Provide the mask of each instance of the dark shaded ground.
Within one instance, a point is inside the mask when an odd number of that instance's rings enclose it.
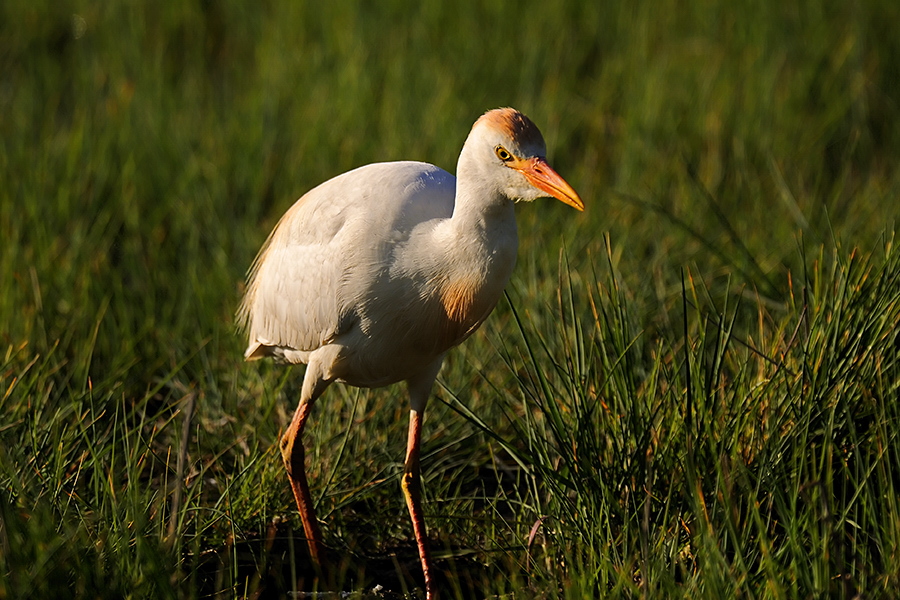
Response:
[[[201,598],[232,597],[233,593],[256,599],[293,597],[304,598],[402,599],[411,598],[424,598],[424,583],[416,547],[412,542],[387,548],[376,556],[353,550],[327,548],[323,574],[317,573],[309,559],[303,532],[293,532],[288,523],[272,523],[265,539],[257,537],[209,550],[199,557],[201,580],[197,582]],[[439,590],[449,592],[450,597],[482,599],[491,595],[486,586],[492,578],[487,566],[466,556],[462,548],[458,554],[450,550],[435,553],[436,582]],[[236,563],[237,573],[231,571]]]

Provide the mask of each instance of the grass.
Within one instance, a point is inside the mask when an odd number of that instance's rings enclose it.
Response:
[[[399,487],[407,413],[403,389],[357,390],[334,386],[316,409],[308,442],[310,477],[335,571],[330,581],[312,582],[300,527],[276,445],[298,396],[301,371],[244,362],[233,320],[245,271],[269,230],[294,199],[315,184],[361,163],[406,158],[426,160],[452,170],[469,126],[483,110],[509,104],[529,114],[546,134],[550,160],[587,201],[584,216],[550,201],[519,207],[520,259],[506,298],[482,330],[449,357],[426,417],[423,472],[428,520],[445,596],[465,598],[700,597],[804,598],[893,596],[900,579],[900,417],[898,413],[900,290],[895,234],[900,192],[900,45],[895,34],[899,10],[887,0],[858,4],[800,3],[554,2],[311,4],[300,2],[174,4],[13,1],[0,5],[0,522],[0,597],[280,597],[292,591],[384,589],[377,598],[415,594],[420,576]]]

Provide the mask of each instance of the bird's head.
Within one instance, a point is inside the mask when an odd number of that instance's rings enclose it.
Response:
[[[463,169],[477,171],[481,184],[493,186],[498,192],[515,201],[532,201],[541,197],[553,197],[581,211],[585,206],[573,188],[549,166],[545,158],[546,150],[545,143],[539,129],[527,116],[512,108],[501,108],[489,111],[479,118],[473,126],[461,155],[458,172]]]

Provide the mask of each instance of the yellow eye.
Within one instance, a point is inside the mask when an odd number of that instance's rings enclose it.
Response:
[[[513,158],[510,152],[507,151],[502,145],[498,145],[495,149],[496,154],[501,161],[508,162]]]

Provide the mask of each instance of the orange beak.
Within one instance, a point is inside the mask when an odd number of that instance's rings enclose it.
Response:
[[[584,205],[577,193],[562,177],[551,168],[543,157],[535,157],[530,159],[517,161],[513,168],[521,172],[532,185],[551,196],[580,211],[584,211]]]

